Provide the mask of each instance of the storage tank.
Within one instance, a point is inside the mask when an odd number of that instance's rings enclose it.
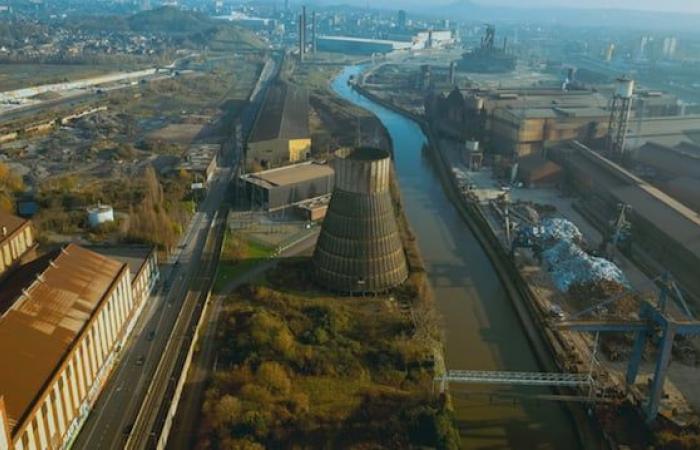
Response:
[[[106,223],[113,222],[114,220],[114,214],[112,206],[99,204],[98,205],[88,208],[88,223],[91,228],[94,228]]]
[[[468,139],[465,143],[465,150],[469,153],[475,153],[479,151],[479,141],[469,140]]]
[[[334,190],[313,257],[315,279],[322,286],[333,291],[348,294],[375,293],[384,292],[403,283],[409,274],[390,193],[391,162],[389,152],[375,148],[363,147],[339,150],[333,163],[335,174]]]
[[[628,99],[632,98],[635,84],[634,80],[625,77],[617,78],[617,85],[615,94],[616,96],[624,99]]]

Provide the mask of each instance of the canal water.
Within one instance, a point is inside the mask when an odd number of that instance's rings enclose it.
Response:
[[[374,113],[389,131],[394,145],[395,165],[402,193],[404,207],[419,244],[444,324],[446,336],[446,362],[449,369],[484,370],[538,371],[537,361],[510,301],[489,259],[445,193],[432,163],[421,150],[427,138],[416,123],[360,95],[347,84],[348,79],[362,70],[360,66],[349,66],[333,81],[332,87],[337,95]],[[459,386],[452,384],[451,388],[464,449],[576,449],[578,445],[572,422],[560,404],[543,401],[493,399],[490,394],[498,392],[512,394],[538,394],[544,391],[526,387],[515,388],[509,387]]]

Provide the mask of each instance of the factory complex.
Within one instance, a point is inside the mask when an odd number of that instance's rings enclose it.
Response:
[[[447,93],[440,92],[427,94],[425,102],[426,116],[441,133],[459,140],[477,140],[497,154],[507,158],[516,158],[543,152],[546,147],[554,143],[575,140],[594,145],[603,141],[608,135],[610,112],[607,99],[602,93],[589,90],[566,91],[559,89],[544,89],[534,88],[483,90],[477,88],[464,90],[455,88]],[[678,101],[674,96],[664,95],[656,98],[657,109],[645,105],[641,100],[630,104],[631,114],[627,143],[631,151],[648,142],[667,143],[693,143],[693,130],[700,130],[700,116],[669,116],[666,112],[676,106]]]

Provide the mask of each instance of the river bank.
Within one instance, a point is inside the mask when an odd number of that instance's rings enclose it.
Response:
[[[510,300],[509,293],[480,243],[450,199],[442,184],[439,168],[421,148],[429,141],[418,125],[389,109],[372,102],[347,86],[347,79],[358,74],[361,68],[351,67],[333,82],[333,89],[338,95],[374,113],[388,129],[395,147],[395,165],[401,187],[405,210],[426,264],[426,272],[436,298],[436,303],[443,317],[446,337],[446,358],[448,367],[456,369],[538,371],[540,365]],[[455,411],[465,448],[482,448],[490,446],[502,448],[576,448],[578,439],[571,420],[560,406],[553,404],[539,404],[523,401],[503,403],[483,401],[479,394],[507,393],[514,396],[547,392],[541,389],[508,387],[504,389],[483,389],[478,392],[452,389]]]
[[[360,85],[353,85],[354,89],[371,100],[419,124],[427,138],[428,152],[438,171],[443,186],[450,199],[487,254],[506,290],[531,346],[535,353],[542,371],[549,372],[561,372],[567,370],[557,360],[555,355],[560,354],[563,350],[562,346],[547,329],[546,322],[547,318],[538,307],[533,293],[507,253],[476,203],[465,201],[454,176],[450,174],[450,165],[440,148],[437,140],[428,124],[420,117],[377,96]],[[583,408],[571,405],[565,409],[572,416],[579,442],[583,448],[603,448],[606,444],[597,425],[585,412]],[[566,394],[576,394],[571,390],[560,390]]]

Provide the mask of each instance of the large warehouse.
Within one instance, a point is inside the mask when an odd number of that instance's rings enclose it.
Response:
[[[409,50],[414,46],[413,42],[409,42],[363,38],[344,36],[318,36],[317,41],[318,51],[337,53],[366,55],[370,55],[374,53],[389,53],[398,50]]]
[[[23,255],[34,245],[34,238],[32,229],[29,221],[0,211],[0,277],[9,269],[18,262]]]
[[[123,256],[132,258],[131,264],[107,257],[72,243],[12,269],[0,285],[0,354],[4,355],[0,374],[0,449],[17,450],[65,448],[76,435],[88,415],[113,367],[118,352],[124,344],[158,276],[155,253],[149,249]]]
[[[305,160],[309,157],[311,149],[311,141],[309,127],[309,105],[308,92],[304,89],[282,82],[277,82],[269,88],[259,114],[255,122],[248,141],[246,152],[246,165],[249,171],[255,171],[261,169],[269,169]]]
[[[334,170],[327,165],[313,162],[307,162],[290,166],[241,176],[241,180],[247,196],[253,209],[259,208],[268,211],[274,211],[283,209],[304,201],[330,194],[333,188],[334,178]]]

